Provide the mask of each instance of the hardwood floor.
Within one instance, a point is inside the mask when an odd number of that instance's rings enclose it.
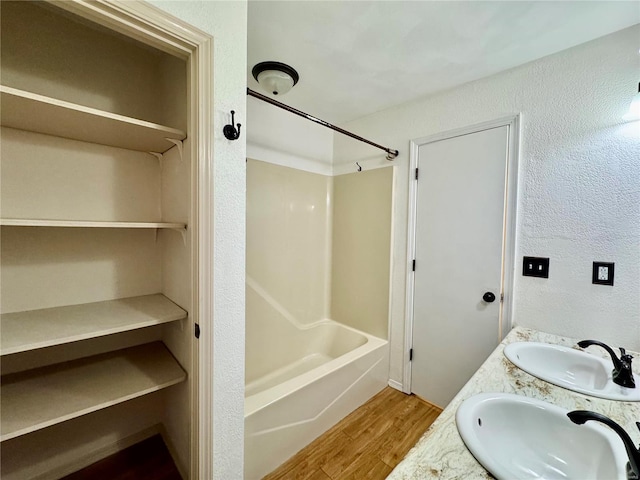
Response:
[[[386,388],[337,424],[274,471],[265,476],[263,480],[345,480],[384,479],[400,461],[443,410],[413,395],[406,395],[390,387]]]
[[[430,404],[413,395],[407,395],[387,387],[267,476],[263,480],[342,480],[384,479],[400,461],[442,411],[439,407]],[[181,478],[161,437],[157,435],[102,460],[63,479],[63,480],[177,480]]]
[[[81,470],[63,478],[62,480],[182,480],[180,475],[171,456],[160,435],[156,435],[93,464]]]

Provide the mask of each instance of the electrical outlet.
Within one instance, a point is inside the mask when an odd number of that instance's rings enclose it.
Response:
[[[525,256],[523,259],[523,276],[531,276],[535,277],[548,278],[549,274],[549,258],[543,257],[529,257]]]
[[[605,281],[607,281],[609,277],[609,270],[607,266],[599,266],[598,269],[598,280]]]
[[[593,284],[606,285],[613,286],[614,272],[614,263],[602,262],[593,262],[592,281]]]

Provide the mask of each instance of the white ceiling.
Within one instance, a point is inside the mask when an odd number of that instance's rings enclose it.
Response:
[[[272,60],[284,62],[294,67],[300,73],[300,80],[293,90],[278,100],[331,122],[340,123],[360,117],[517,66],[622,29],[640,22],[640,1],[509,1],[503,2],[465,1],[315,1],[311,0],[287,1],[251,0],[249,4],[248,25],[248,87],[264,93],[251,75],[251,68],[258,62]]]

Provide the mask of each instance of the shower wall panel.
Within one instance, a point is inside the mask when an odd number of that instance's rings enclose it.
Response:
[[[270,305],[284,315],[297,323],[306,324],[328,317],[330,297],[331,233],[331,177],[320,175],[249,159],[247,165],[247,279]]]
[[[332,287],[331,319],[384,339],[388,339],[390,256],[393,168],[389,167],[333,177],[333,209]]]

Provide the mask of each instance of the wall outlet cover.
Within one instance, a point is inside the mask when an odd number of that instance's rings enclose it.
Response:
[[[523,256],[523,276],[530,276],[544,278],[548,278],[549,274],[549,258],[543,257],[533,257]]]
[[[593,284],[614,286],[614,263],[604,262],[599,262],[593,261],[592,280]]]

